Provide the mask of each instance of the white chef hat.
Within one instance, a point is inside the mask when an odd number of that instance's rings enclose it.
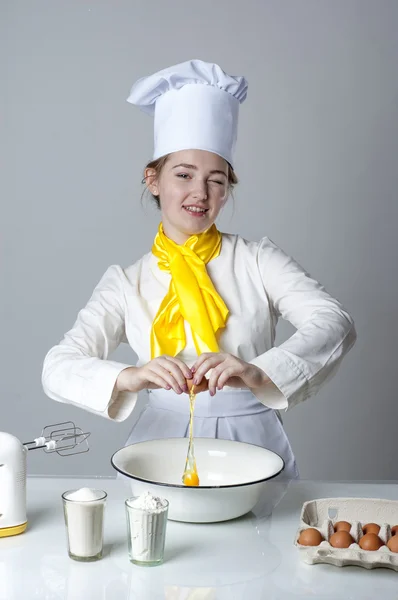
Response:
[[[209,151],[219,155],[232,165],[237,133],[239,104],[246,100],[248,84],[243,76],[229,76],[218,65],[197,60],[191,60],[165,69],[146,77],[139,79],[133,86],[127,101],[138,106],[145,112],[154,116],[154,160],[173,152],[186,149],[199,149]]]

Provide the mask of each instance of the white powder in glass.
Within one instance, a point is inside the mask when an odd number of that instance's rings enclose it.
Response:
[[[168,504],[167,500],[154,496],[149,492],[127,502],[127,517],[129,536],[129,549],[130,557],[133,561],[144,562],[162,562],[165,543],[166,528],[168,509]]]
[[[130,506],[150,512],[156,513],[163,512],[167,505],[167,501],[162,498],[154,496],[148,491],[147,493],[140,496],[134,499],[130,504]]]
[[[102,552],[103,538],[103,525],[104,505],[106,496],[103,491],[86,488],[82,488],[64,496],[66,500],[64,504],[65,516],[68,532],[69,550],[72,555],[79,557],[93,557],[98,555]]]
[[[89,488],[81,488],[71,493],[66,496],[67,500],[80,501],[90,501],[97,500],[105,495],[102,491]]]

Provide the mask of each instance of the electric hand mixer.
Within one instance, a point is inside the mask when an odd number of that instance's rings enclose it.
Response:
[[[89,451],[88,440],[90,433],[84,432],[72,422],[70,421],[45,426],[41,432],[41,436],[30,442],[22,443],[14,436],[5,432],[0,432],[0,537],[16,535],[24,532],[27,525],[26,502],[26,457],[28,451],[42,449],[47,453],[55,452],[61,456],[83,453]]]

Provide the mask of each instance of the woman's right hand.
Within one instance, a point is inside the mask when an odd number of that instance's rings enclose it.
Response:
[[[182,361],[174,357],[163,355],[152,360],[140,367],[128,367],[120,372],[116,382],[115,387],[118,391],[138,392],[144,389],[157,389],[162,388],[168,390],[173,389],[177,394],[188,393],[188,389],[187,380],[191,380],[193,375],[188,366]]]

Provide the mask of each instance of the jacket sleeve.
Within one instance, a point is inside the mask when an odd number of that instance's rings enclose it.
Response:
[[[133,409],[137,399],[137,394],[124,392],[114,392],[114,387],[119,373],[129,365],[109,360],[108,357],[125,338],[125,300],[123,286],[125,275],[120,266],[110,266],[95,289],[88,303],[79,313],[72,329],[66,333],[62,341],[48,352],[44,360],[42,376],[42,383],[45,393],[54,400],[72,404],[104,417],[120,421],[126,419]]]
[[[314,395],[326,381],[334,375],[343,358],[356,341],[356,333],[353,320],[339,302],[328,294],[322,285],[313,279],[291,258],[266,237],[258,245],[257,264],[275,321],[280,317],[290,322],[296,328],[296,332],[286,341],[278,347],[273,347],[250,362],[262,369],[272,381],[260,389],[252,391],[260,401],[271,408],[280,409],[288,409]]]

